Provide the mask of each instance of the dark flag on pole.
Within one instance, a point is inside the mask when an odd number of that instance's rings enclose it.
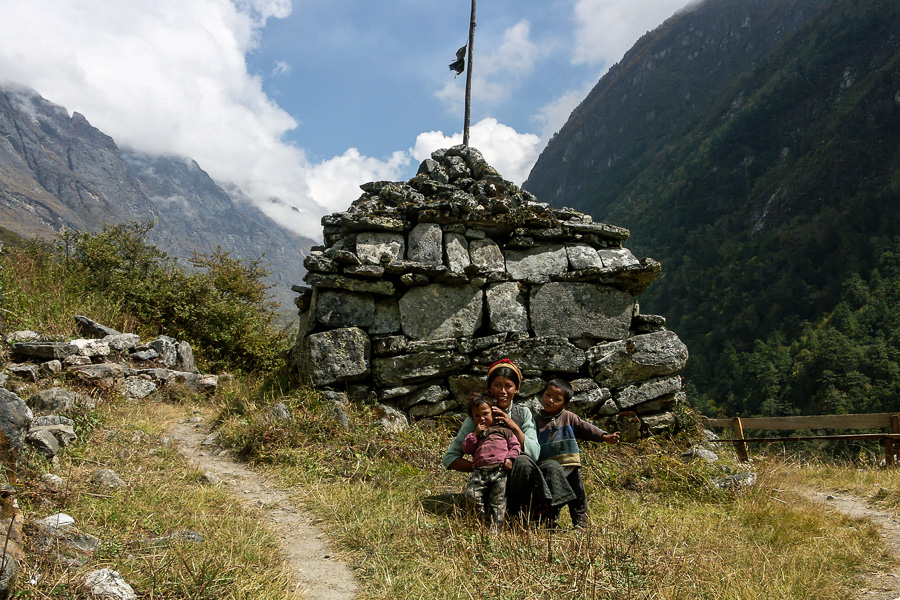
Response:
[[[455,71],[457,76],[462,73],[465,69],[465,57],[467,46],[465,45],[458,49],[456,53],[456,60],[449,64],[449,69]]]

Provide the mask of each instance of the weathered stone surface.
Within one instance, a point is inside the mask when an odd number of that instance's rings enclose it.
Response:
[[[569,269],[574,271],[593,268],[601,268],[603,264],[597,250],[586,244],[573,244],[566,247]]]
[[[402,234],[381,232],[363,232],[356,237],[356,253],[364,263],[376,265],[404,259],[406,250],[405,238]]]
[[[641,419],[643,424],[651,434],[660,434],[672,430],[675,426],[677,421],[674,415],[670,412],[642,416]]]
[[[529,324],[528,311],[526,305],[526,297],[522,284],[515,282],[492,284],[486,289],[485,294],[490,330],[496,332],[523,331],[529,330]]]
[[[304,259],[303,264],[306,269],[310,272],[329,273],[336,273],[339,271],[339,267],[336,261],[326,255],[321,251],[313,251]]]
[[[166,384],[167,389],[178,391],[191,394],[205,394],[209,395],[215,393],[218,386],[218,376],[211,374],[203,374],[188,372],[174,371],[170,371]]]
[[[309,335],[301,343],[301,353],[303,364],[307,370],[307,375],[315,386],[324,386],[342,382],[354,381],[369,375],[370,342],[368,337],[362,329],[355,327],[350,327]]]
[[[41,363],[38,370],[39,372],[39,376],[43,378],[50,378],[62,372],[63,368],[61,361],[55,359]]]
[[[159,361],[166,367],[173,367],[177,360],[177,343],[175,339],[168,336],[161,335],[156,339],[152,341],[148,344],[151,349],[157,352]]]
[[[629,249],[621,248],[605,248],[597,251],[598,255],[603,267],[610,269],[624,268],[638,265],[640,262]]]
[[[25,441],[34,449],[47,457],[52,458],[58,454],[60,449],[60,445],[58,441],[48,429],[38,429],[36,430],[30,430],[25,437]]]
[[[502,358],[508,358],[514,362],[524,374],[535,374],[545,371],[564,373],[577,373],[585,361],[585,352],[570,343],[565,339],[558,337],[537,337],[503,344],[479,354],[474,361],[479,364],[488,365]]]
[[[60,388],[50,388],[34,393],[27,401],[28,406],[34,411],[38,413],[66,413],[71,411],[76,405],[79,395],[74,392]]]
[[[93,484],[101,487],[117,489],[123,489],[128,487],[128,484],[118,476],[118,475],[114,470],[106,468],[95,470],[90,479]]]
[[[449,398],[433,404],[419,404],[412,407],[409,411],[411,416],[415,418],[428,418],[437,416],[453,410],[459,407],[459,403],[455,399]]]
[[[571,399],[570,403],[574,410],[582,414],[590,414],[595,412],[612,398],[610,389],[598,387],[584,392],[575,394]]]
[[[111,349],[107,342],[97,339],[84,339],[80,338],[69,341],[71,344],[76,346],[79,350],[78,353],[83,356],[90,357],[100,357],[110,355]]]
[[[552,282],[533,289],[530,303],[532,328],[537,336],[558,336],[570,338],[621,339],[628,335],[635,301],[632,296],[624,292],[589,283],[567,282]]]
[[[92,598],[96,598],[104,600],[135,600],[137,596],[133,589],[122,577],[119,573],[108,568],[92,571],[85,576],[83,583],[83,588]]]
[[[409,234],[409,246],[407,252],[407,256],[409,260],[433,265],[443,265],[443,233],[440,226],[434,223],[420,223],[413,228]]]
[[[65,447],[74,442],[78,439],[72,423],[67,418],[67,422],[57,423],[53,423],[45,425],[36,425],[33,423],[30,429],[26,440],[30,442],[32,435],[42,435],[43,432],[50,434],[57,442],[60,447]]]
[[[39,377],[39,366],[32,363],[23,363],[21,364],[9,364],[7,368],[10,374],[13,376],[27,381],[34,382],[38,381]]]
[[[628,385],[618,391],[614,398],[620,410],[634,410],[634,407],[648,401],[670,394],[674,394],[681,390],[682,383],[680,375],[675,377],[662,378],[649,380],[636,384]]]
[[[6,335],[5,340],[8,344],[37,342],[41,341],[41,336],[39,333],[29,330],[22,330],[20,331],[12,332]]]
[[[372,359],[375,382],[384,387],[398,386],[409,382],[413,382],[438,376],[444,376],[455,373],[469,365],[470,360],[467,356],[453,352],[424,352],[420,353]]]
[[[463,273],[466,268],[472,263],[469,255],[468,242],[463,234],[455,233],[448,233],[444,235],[444,240],[446,259],[446,263],[450,271],[454,273]]]
[[[469,245],[469,251],[471,263],[487,271],[505,271],[506,267],[505,260],[502,252],[497,244],[494,240],[485,238],[486,239],[475,239]]]
[[[399,433],[408,428],[409,424],[407,417],[402,413],[394,408],[383,404],[375,406],[372,410],[372,414],[380,425],[386,434],[394,434]]]
[[[372,322],[368,330],[371,335],[378,335],[393,334],[401,331],[401,319],[398,300],[394,298],[380,298],[375,301],[375,310]]]
[[[491,335],[475,338],[462,337],[457,339],[457,348],[460,352],[468,354],[486,349],[500,344],[506,341],[508,337],[508,333],[499,333]]]
[[[319,323],[331,328],[360,327],[365,328],[369,327],[374,323],[375,313],[375,303],[373,295],[336,290],[323,290],[317,295],[316,308],[316,318]]]
[[[409,396],[401,400],[398,405],[401,409],[408,410],[409,408],[419,404],[435,404],[444,400],[451,394],[443,385],[431,385],[415,392]]]
[[[112,379],[123,378],[129,374],[129,370],[125,365],[118,363],[102,363],[73,367],[68,371],[86,381],[95,381],[105,379]]]
[[[76,326],[80,333],[88,338],[101,339],[109,335],[121,335],[121,332],[106,326],[83,315],[75,315]]]
[[[337,275],[329,275],[310,273],[303,279],[311,285],[322,288],[341,289],[354,292],[369,293],[388,296],[394,295],[395,290],[394,285],[389,281],[365,281]]]
[[[182,341],[177,343],[176,354],[176,361],[174,367],[176,370],[189,372],[193,372],[197,371],[192,349],[189,343],[185,341]]]
[[[664,317],[657,315],[642,315],[635,315],[632,321],[632,329],[639,334],[648,333],[654,333],[664,330],[666,326],[666,320]]]
[[[78,347],[69,343],[61,342],[30,342],[24,343],[20,342],[13,345],[13,354],[23,358],[43,360],[63,359],[68,356],[78,353]]]
[[[506,269],[515,280],[526,281],[533,283],[543,283],[549,281],[551,276],[566,273],[568,269],[568,257],[565,247],[561,245],[537,246],[524,250],[508,250],[506,254]]]
[[[103,338],[103,342],[104,340],[112,350],[119,351],[129,350],[140,344],[140,337],[136,334],[126,333],[124,334],[111,334]]]
[[[472,336],[481,324],[482,317],[483,291],[472,286],[449,286],[441,284],[432,284],[410,289],[399,301],[403,333],[414,340],[433,339],[452,337]]]
[[[454,397],[464,408],[471,399],[475,396],[485,392],[485,380],[483,376],[467,374],[448,377],[448,385]]]
[[[144,350],[136,351],[130,355],[130,359],[138,361],[146,361],[158,359],[159,355],[155,350],[151,349],[146,349]]]
[[[589,350],[587,356],[591,374],[600,385],[618,387],[630,382],[639,381],[673,374],[681,370],[686,364],[688,357],[688,350],[675,333],[667,330],[639,335],[623,340],[595,346]]]
[[[153,393],[157,388],[156,384],[147,377],[137,376],[126,377],[122,384],[121,391],[126,397],[134,399],[142,399]]]

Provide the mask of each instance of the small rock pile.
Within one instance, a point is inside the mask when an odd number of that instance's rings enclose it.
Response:
[[[81,390],[96,388],[135,400],[147,399],[159,390],[206,394],[215,392],[223,376],[201,374],[195,366],[191,345],[163,335],[147,343],[142,343],[138,335],[116,331],[77,314],[75,320],[82,338],[70,340],[52,340],[30,330],[9,333],[4,339],[14,359],[22,361],[4,365],[0,376],[0,461],[8,473],[15,473],[19,458],[28,446],[56,465],[59,450],[79,440],[71,416],[76,412],[96,409],[94,394],[75,391],[61,387],[74,379]],[[34,546],[52,551],[64,567],[82,567],[101,544],[99,539],[74,527],[74,519],[62,513],[36,522],[23,520],[17,504],[15,486],[3,482],[0,486],[0,529],[9,532],[5,553],[0,555],[0,597],[7,597],[15,582],[18,562],[23,558],[22,542],[23,526],[27,528]],[[93,571],[84,578],[84,591],[93,597],[132,598],[136,596],[118,574],[107,569]],[[112,489],[128,487],[114,471],[100,468],[92,475],[91,484],[100,488]],[[63,495],[68,483],[52,473],[45,473],[40,484],[55,495]]]
[[[73,422],[66,414],[77,408],[91,410],[95,407],[92,396],[58,387],[62,377],[71,377],[86,385],[116,391],[126,398],[138,400],[148,397],[159,389],[176,388],[189,393],[214,394],[219,382],[219,376],[202,374],[196,368],[190,344],[163,335],[145,344],[136,334],[118,332],[81,315],[75,315],[79,331],[84,337],[66,341],[48,340],[34,331],[19,331],[8,334],[5,339],[14,358],[21,361],[6,365],[5,371],[0,371],[0,428],[16,453],[27,443],[52,460],[60,449],[77,440]],[[27,393],[32,386],[44,388],[27,394],[24,402],[17,393]]]
[[[671,409],[684,399],[678,372],[686,363],[688,350],[660,316],[641,314],[636,298],[659,276],[660,264],[650,258],[638,259],[621,244],[630,236],[626,229],[592,221],[591,216],[569,209],[553,209],[504,179],[472,147],[458,146],[433,153],[410,182],[375,182],[362,185],[364,193],[348,210],[322,218],[324,246],[314,247],[305,261],[307,286],[295,286],[301,326],[291,356],[291,371],[298,381],[363,402],[376,403],[414,418],[431,417],[462,410],[472,395],[481,391],[488,364],[508,356],[526,376],[518,397],[534,404],[549,379],[559,376],[572,381],[576,393],[571,406],[606,429],[622,431],[626,439],[671,428],[675,422]]]

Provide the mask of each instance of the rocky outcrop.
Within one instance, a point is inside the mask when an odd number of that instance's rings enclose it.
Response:
[[[675,422],[669,410],[683,399],[678,372],[687,362],[688,351],[660,316],[640,314],[637,298],[657,277],[661,266],[651,258],[637,259],[623,244],[630,232],[569,209],[551,209],[501,177],[475,149],[459,146],[433,153],[410,182],[373,182],[362,186],[364,193],[347,211],[323,217],[324,246],[314,247],[306,262],[308,287],[297,286],[300,329],[290,358],[295,379],[323,389],[346,390],[354,400],[383,403],[418,419],[460,410],[481,387],[488,365],[505,356],[516,362],[526,376],[519,397],[534,403],[548,380],[559,375],[573,382],[577,393],[572,406],[613,430],[624,429],[616,420],[625,411],[630,430],[664,430]]]

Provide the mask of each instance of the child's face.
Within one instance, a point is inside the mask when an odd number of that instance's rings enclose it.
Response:
[[[483,403],[475,406],[472,410],[472,417],[476,426],[481,425],[488,427],[492,425],[493,421],[493,415],[490,405]]]
[[[564,391],[554,386],[548,386],[543,393],[541,400],[544,410],[550,414],[554,414],[560,411],[566,407],[567,403]]]
[[[491,395],[495,398],[499,407],[504,410],[508,409],[517,391],[517,386],[512,380],[501,376],[496,376],[491,382],[489,390]]]

